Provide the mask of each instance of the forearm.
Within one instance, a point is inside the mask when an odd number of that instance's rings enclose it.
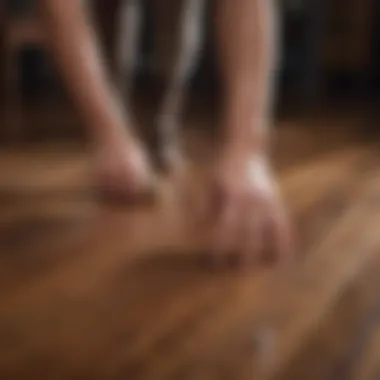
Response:
[[[42,14],[51,43],[52,49],[65,82],[84,121],[96,143],[115,138],[120,138],[120,130],[124,129],[125,117],[115,92],[106,75],[105,68],[98,50],[93,31],[79,0],[40,0]]]
[[[220,66],[225,89],[225,99],[223,119],[224,137],[227,145],[257,150],[265,150],[268,132],[267,127],[272,99],[272,86],[276,56],[276,23],[272,0],[219,0],[218,4],[216,32],[219,50]]]

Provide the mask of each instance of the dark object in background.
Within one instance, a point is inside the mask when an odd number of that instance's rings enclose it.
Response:
[[[299,1],[291,0],[283,2],[281,13],[283,29],[282,50],[282,66],[280,69],[281,86],[283,94],[298,100],[309,101],[314,101],[320,95],[322,84],[322,67],[323,69],[322,55],[324,40],[324,20],[325,16],[323,0]]]
[[[21,78],[20,89],[23,95],[29,101],[33,100],[34,98],[45,94],[52,89],[51,86],[53,77],[46,57],[40,49],[29,45],[22,50],[19,56],[19,69],[21,73],[20,78]]]
[[[335,95],[358,94],[363,87],[361,77],[345,69],[344,65],[332,71],[326,65],[323,54],[326,47],[326,40],[331,40],[331,34],[342,34],[342,38],[350,38],[347,34],[347,21],[340,12],[334,11],[340,3],[338,0],[331,0],[331,6],[327,6],[325,1],[318,0],[283,0],[280,15],[282,19],[283,31],[282,65],[279,69],[280,73],[280,102],[285,97],[291,99],[312,103],[321,95],[325,95],[324,90]],[[205,92],[209,90],[214,94],[219,94],[219,83],[218,68],[213,37],[213,13],[210,1],[206,17],[206,28],[205,45],[199,66],[192,83],[193,90]],[[45,74],[44,70],[49,70],[43,53],[27,48],[21,57],[22,61],[20,67],[23,72],[22,88],[30,95],[33,91],[40,92],[39,84],[47,85],[44,81],[52,81],[51,71]],[[111,53],[118,5],[121,0],[94,0],[96,19],[107,53]],[[380,96],[380,2],[375,0],[372,20],[373,26],[372,37],[372,56],[370,82],[373,91]],[[149,1],[143,1],[144,16],[141,44],[142,59],[148,61],[152,50],[153,39],[152,34],[154,29],[151,5]],[[32,0],[13,0],[9,2],[12,12],[24,12],[32,8]],[[139,82],[146,83],[151,80],[143,65],[137,75]],[[326,23],[328,19],[336,20],[332,21],[335,31],[327,33]],[[354,12],[350,7],[347,2],[347,11]],[[335,18],[342,22],[340,27]],[[335,48],[339,52],[339,45]]]
[[[35,10],[35,0],[5,0],[7,14],[10,14],[12,17],[27,13],[32,12]]]
[[[371,73],[370,78],[372,94],[379,98],[380,98],[380,1],[375,1],[373,7],[372,20],[373,24],[372,25],[371,52]]]
[[[368,0],[331,0],[325,3],[326,11],[326,24],[325,46],[324,63],[329,86],[328,93],[335,99],[346,100],[360,102],[367,99],[370,94],[371,80],[371,75],[370,75],[373,57],[371,51],[371,43],[379,38],[374,36],[374,24],[379,21],[373,16],[379,6],[378,1]]]
[[[46,89],[50,78],[52,77],[48,62],[44,54],[38,46],[31,46],[27,43],[17,54],[17,60],[16,58],[19,82],[17,84],[22,96],[27,98],[28,101],[32,101],[36,95],[41,95],[43,90]],[[29,14],[33,15],[36,9],[34,0],[9,0],[5,2],[5,8],[6,16],[12,23],[12,20],[24,17]]]

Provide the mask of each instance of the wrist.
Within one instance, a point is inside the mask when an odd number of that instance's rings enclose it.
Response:
[[[260,117],[255,117],[248,113],[241,112],[235,117],[227,117],[223,127],[222,145],[229,150],[241,151],[246,153],[265,152],[267,148],[268,132],[267,121]]]
[[[241,134],[239,136],[235,136],[227,135],[222,142],[221,150],[224,154],[249,158],[253,156],[267,156],[267,136],[263,133],[259,132],[255,132],[250,134],[245,135]]]
[[[122,112],[117,110],[103,109],[99,109],[89,114],[85,121],[87,125],[88,131],[95,145],[106,146],[124,146],[132,144],[136,139],[130,125],[130,121],[122,115]]]

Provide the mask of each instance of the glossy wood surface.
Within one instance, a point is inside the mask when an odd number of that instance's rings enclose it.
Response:
[[[107,205],[99,202],[91,189],[89,158],[83,149],[60,145],[41,146],[21,149],[3,149],[0,154],[0,379],[122,379],[140,380],[231,379],[378,379],[380,371],[380,292],[380,163],[376,138],[366,139],[359,126],[348,120],[314,120],[306,126],[300,121],[281,123],[274,141],[275,163],[281,187],[298,231],[297,262],[291,268],[275,269],[264,266],[243,273],[232,269],[211,269],[207,264],[207,236],[195,236],[191,231],[173,179],[162,180],[156,203],[137,206]],[[202,158],[187,175],[186,188],[194,194]],[[206,154],[211,144],[204,139],[194,138],[198,153],[204,146]]]

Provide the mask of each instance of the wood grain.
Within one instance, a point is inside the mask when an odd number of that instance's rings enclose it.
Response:
[[[300,129],[296,122],[279,128],[275,164],[285,199],[299,231],[298,261],[290,268],[259,267],[243,273],[232,270],[213,270],[206,263],[207,246],[202,236],[195,236],[189,232],[184,209],[172,187],[173,179],[164,180],[156,203],[135,207],[99,203],[91,189],[89,158],[83,150],[56,147],[0,152],[0,379],[130,379],[134,380],[207,379],[376,379],[379,372],[379,321],[380,309],[377,294],[380,269],[380,170],[376,142],[364,143],[357,130],[348,128],[343,132],[338,128],[322,134],[323,120],[320,128]],[[195,189],[202,164],[197,162],[187,180],[188,190]],[[210,144],[202,139],[201,143],[209,150]]]

